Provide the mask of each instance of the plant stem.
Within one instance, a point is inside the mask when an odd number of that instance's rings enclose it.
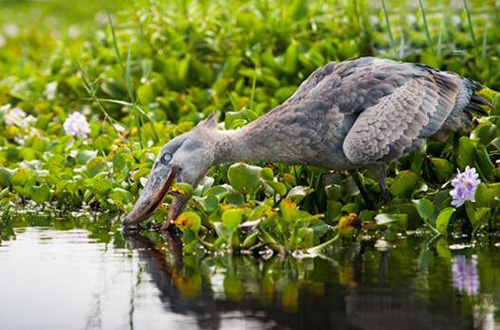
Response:
[[[473,26],[470,14],[469,6],[468,5],[467,0],[464,0],[464,4],[466,11],[469,27],[469,29],[474,47],[475,48],[478,55],[480,54],[479,49],[478,51],[477,41],[474,33]]]
[[[430,47],[433,53],[435,54],[435,52],[430,34],[427,23],[426,16],[422,0],[419,0],[419,2],[422,14],[424,25],[428,42],[428,44]]]
[[[321,252],[327,247],[338,240],[340,237],[340,232],[339,232],[331,239],[327,241],[326,242],[311,248],[310,248],[305,251],[309,254],[317,254]]]
[[[389,36],[394,52],[396,57],[398,57],[398,53],[396,47],[395,41],[391,30],[391,26],[390,24],[389,17],[386,6],[385,1],[386,0],[381,0],[384,12]]]

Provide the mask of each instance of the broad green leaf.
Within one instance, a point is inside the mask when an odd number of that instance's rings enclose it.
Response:
[[[33,186],[31,189],[31,199],[38,203],[42,203],[46,202],[50,200],[51,194],[49,186],[47,184],[43,184],[38,186]]]
[[[398,174],[391,184],[390,191],[394,196],[404,198],[410,198],[412,194],[418,183],[419,178],[414,172],[406,170],[407,171],[402,171],[398,173]]]
[[[90,160],[95,158],[97,155],[97,150],[84,150],[80,152],[77,157],[77,162],[82,165],[87,165],[87,164]]]
[[[94,158],[88,162],[86,167],[89,177],[94,177],[105,169],[106,165],[105,161],[103,157],[96,157]]]
[[[132,178],[134,182],[138,182],[142,177],[144,177],[148,176],[151,170],[152,169],[143,167],[138,170],[133,174]]]
[[[10,184],[11,183],[11,179],[14,173],[14,171],[4,167],[0,167],[0,185],[2,186],[6,186]]]
[[[450,179],[453,175],[453,168],[451,164],[446,160],[441,158],[437,158],[431,157],[431,161],[436,171],[438,178],[441,182],[444,182]]]
[[[327,221],[332,221],[340,215],[341,213],[342,205],[343,207],[342,203],[335,201],[328,201],[327,204],[327,213],[326,217]]]
[[[16,186],[20,186],[25,185],[28,181],[28,180],[32,178],[33,173],[28,169],[24,168],[18,168],[14,173],[10,180],[12,185]]]
[[[455,210],[452,206],[447,208],[443,209],[439,214],[436,219],[436,229],[444,235],[446,235],[448,226],[450,220],[452,215],[454,214]]]
[[[475,164],[475,147],[473,141],[469,138],[464,136],[460,138],[457,156],[457,162],[460,168],[463,169],[468,165],[473,167]]]
[[[333,184],[326,187],[325,186],[325,191],[328,199],[331,200],[340,200],[342,197],[342,187],[338,184]]]
[[[425,220],[425,221],[429,221],[433,219],[434,217],[434,207],[432,203],[429,200],[425,199],[418,199],[420,200],[415,200],[413,201],[421,218]]]
[[[190,197],[193,195],[194,189],[190,184],[186,183],[175,183],[171,188],[170,190],[171,192],[179,195],[185,197]]]
[[[248,165],[244,163],[234,163],[228,170],[227,175],[230,183],[233,188],[238,192],[244,195],[248,194],[253,195],[261,188],[262,184],[259,174],[262,169],[261,167]]]
[[[102,175],[98,175],[98,176],[84,180],[85,184],[87,184],[89,189],[91,190],[91,192],[100,197],[104,197],[105,196],[110,192],[112,188],[112,184],[110,181],[107,177]]]
[[[289,222],[295,220],[297,216],[297,204],[290,199],[284,198],[280,203],[280,208],[284,220]]]
[[[493,181],[494,179],[493,170],[494,166],[484,146],[480,146],[479,148],[478,146],[476,153],[477,169],[481,176],[488,181]]]
[[[253,246],[254,246],[257,241],[259,232],[257,230],[246,237],[242,244],[243,249],[247,249]]]
[[[476,205],[479,207],[493,207],[499,203],[494,197],[500,196],[500,183],[496,183],[490,184],[480,183],[477,188],[475,195]]]
[[[241,223],[242,221],[243,213],[244,213],[242,209],[227,209],[222,215],[222,223],[224,226],[232,231],[236,231]]]
[[[298,42],[294,41],[288,47],[285,53],[283,67],[282,67],[284,72],[288,74],[293,74],[297,72],[298,66],[299,49],[300,49]]]
[[[176,226],[183,231],[190,230],[196,233],[198,232],[201,226],[201,219],[199,215],[193,212],[189,211],[186,211],[179,215],[175,221]]]
[[[286,197],[286,198],[291,200],[295,202],[296,203],[300,203],[307,195],[311,194],[314,190],[313,188],[302,186],[294,186],[288,193]]]
[[[208,189],[204,191],[203,196],[220,196],[225,194],[229,191],[228,190],[226,187],[222,186],[213,186],[215,187],[208,188]]]
[[[271,186],[275,193],[280,195],[282,196],[286,195],[287,191],[286,185],[283,184],[283,183],[275,181],[267,181],[266,183]]]
[[[392,225],[396,224],[401,230],[406,230],[407,226],[407,218],[406,214],[392,214],[383,213],[379,214],[374,218],[377,225]]]

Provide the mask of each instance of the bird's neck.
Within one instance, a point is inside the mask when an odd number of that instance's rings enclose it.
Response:
[[[302,150],[297,150],[296,141],[293,136],[294,132],[279,124],[269,120],[258,120],[239,129],[233,130],[216,130],[215,164],[242,161],[271,162],[279,162],[291,164],[302,164],[304,163]]]

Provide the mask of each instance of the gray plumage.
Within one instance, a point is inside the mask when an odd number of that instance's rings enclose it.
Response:
[[[452,132],[471,127],[471,111],[482,112],[481,106],[489,103],[474,93],[482,88],[479,83],[452,73],[437,70],[423,65],[367,57],[347,61],[337,64],[332,62],[314,71],[288,100],[257,120],[240,129],[226,131],[217,129],[215,118],[207,119],[190,132],[180,136],[165,145],[158,158],[167,152],[173,154],[172,166],[183,169],[181,180],[196,185],[212,165],[228,162],[243,161],[265,161],[318,166],[333,170],[348,170],[354,177],[367,204],[371,204],[355,169],[367,168],[373,171],[387,200],[388,194],[385,188],[385,169],[387,164],[399,158],[404,154],[423,146],[428,138],[442,139]],[[193,151],[192,145],[195,140],[197,147]]]
[[[443,136],[451,132],[466,128],[471,119],[467,109],[475,92],[481,88],[480,84],[451,73],[438,71],[425,66],[372,58],[361,58],[337,64],[330,63],[316,70],[287,101],[264,116],[235,133],[239,139],[232,148],[244,149],[228,151],[228,162],[240,159],[278,161],[316,165],[335,170],[363,167],[377,163],[387,163],[399,158],[406,152],[421,147],[427,138]]]

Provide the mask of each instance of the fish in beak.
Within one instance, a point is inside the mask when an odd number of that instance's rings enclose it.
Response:
[[[159,166],[154,166],[154,167],[141,194],[138,199],[133,209],[125,218],[122,223],[122,227],[128,229],[135,227],[151,215],[161,203],[178,175],[179,170],[174,166]],[[174,195],[174,199],[170,208],[169,209],[167,220],[163,228],[167,229],[169,226],[183,210],[189,199],[178,195]]]

